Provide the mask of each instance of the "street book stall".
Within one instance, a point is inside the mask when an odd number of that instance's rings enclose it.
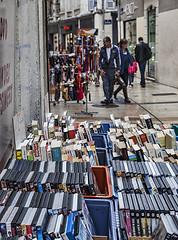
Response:
[[[55,104],[58,103],[62,92],[62,97],[65,102],[70,101],[76,101],[78,102],[84,99],[84,95],[87,100],[88,86],[91,82],[95,82],[96,86],[99,86],[98,60],[98,56],[99,50],[97,41],[95,40],[95,36],[97,33],[97,29],[78,29],[78,35],[75,41],[75,53],[67,54],[62,54],[51,52],[51,55],[49,59],[50,67],[50,89],[51,96],[50,100]],[[52,99],[52,94],[54,94],[54,102]]]
[[[26,134],[23,110],[13,118],[15,141],[15,150],[16,156],[8,161],[0,176],[0,230],[2,238],[6,239],[10,237],[28,239],[84,239],[119,240],[128,239],[132,240],[161,239],[178,239],[178,159],[176,127],[169,124],[162,125],[154,124],[149,115],[140,115],[137,123],[131,123],[128,117],[121,119],[115,119],[114,115],[111,115],[111,123],[96,121],[91,123],[85,122],[76,123],[66,110],[61,116],[48,113],[41,129],[37,120],[32,121],[30,133]]]

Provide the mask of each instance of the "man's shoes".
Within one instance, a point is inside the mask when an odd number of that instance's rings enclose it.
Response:
[[[145,88],[145,85],[141,85],[142,88]]]
[[[108,101],[106,100],[100,102],[103,104],[107,104]]]
[[[126,97],[125,102],[126,103],[131,103],[131,102],[128,97],[127,99]]]
[[[112,104],[113,103],[113,99],[109,100],[105,100],[100,102],[103,104],[107,104],[105,105]]]

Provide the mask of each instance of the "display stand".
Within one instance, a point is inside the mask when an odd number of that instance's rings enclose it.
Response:
[[[88,112],[88,96],[89,92],[88,88],[88,84],[86,81],[85,85],[86,83],[86,90],[85,94],[86,102],[86,110],[84,111],[74,113],[77,115],[77,114],[81,114],[86,115],[93,116],[93,114],[97,114],[99,112]]]

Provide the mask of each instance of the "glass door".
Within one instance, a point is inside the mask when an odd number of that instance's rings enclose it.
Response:
[[[125,38],[128,40],[128,48],[130,52],[134,55],[135,54],[136,38],[136,20],[133,20],[125,22],[124,33]]]
[[[148,12],[148,43],[151,49],[152,53],[152,57],[148,62],[148,76],[152,78],[155,78],[155,56],[156,40],[155,42],[156,34],[156,9],[151,7]]]

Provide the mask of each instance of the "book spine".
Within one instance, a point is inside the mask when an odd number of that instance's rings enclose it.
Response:
[[[43,193],[43,188],[41,183],[39,183],[37,184],[38,188],[38,191],[42,193]]]
[[[152,234],[154,232],[156,225],[156,218],[151,218],[151,228]]]
[[[133,236],[137,236],[136,229],[136,220],[134,216],[134,213],[131,213],[131,222],[132,230],[132,234]]]
[[[41,227],[37,227],[37,231],[36,229],[37,235],[37,239],[39,240],[43,240],[43,236]]]
[[[141,236],[141,220],[139,214],[139,213],[136,214],[136,218],[137,232],[137,236]]]
[[[145,237],[146,237],[147,233],[146,235],[146,220],[144,216],[141,216],[141,224],[142,236]]]
[[[130,210],[125,210],[126,215],[126,219],[127,233],[130,238],[132,235],[131,221],[130,214]]]
[[[39,143],[34,143],[33,146],[33,148],[34,160],[39,161],[41,160],[40,150]]]
[[[6,236],[7,234],[6,228],[6,224],[2,223],[0,223],[0,229],[2,236]]]
[[[6,223],[6,224],[7,237],[12,237],[13,235],[11,225],[11,223]]]
[[[26,146],[22,146],[21,148],[22,154],[22,159],[27,160],[27,151]]]
[[[151,229],[152,231],[151,226],[151,220],[150,216],[147,216],[146,220],[147,232],[147,236],[150,237],[151,237]]]
[[[21,232],[23,236],[27,236],[27,230],[26,225],[21,225]]]
[[[32,239],[32,229],[30,225],[28,225],[26,226],[27,232],[27,237],[28,239]]]

